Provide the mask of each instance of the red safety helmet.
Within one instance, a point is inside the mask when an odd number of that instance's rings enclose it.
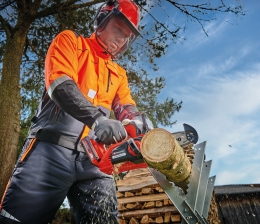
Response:
[[[99,9],[95,17],[94,22],[94,27],[96,34],[97,39],[101,46],[109,53],[110,53],[113,59],[118,59],[130,46],[136,38],[136,37],[140,35],[138,28],[140,19],[139,10],[138,6],[131,0],[107,0]],[[132,33],[131,33],[123,47],[120,48],[117,52],[111,53],[106,46],[99,37],[100,33],[104,31],[107,25],[112,18],[115,18],[120,20],[123,21],[126,26],[130,29]]]

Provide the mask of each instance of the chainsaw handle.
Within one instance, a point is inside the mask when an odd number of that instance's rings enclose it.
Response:
[[[141,113],[141,115],[137,117],[134,117],[137,119],[131,119],[133,120],[128,119],[124,119],[122,122],[125,128],[127,133],[130,137],[131,138],[135,138],[146,133],[154,128],[152,123],[150,119],[147,117],[145,113]],[[139,122],[141,126],[139,127],[138,128],[137,122]]]

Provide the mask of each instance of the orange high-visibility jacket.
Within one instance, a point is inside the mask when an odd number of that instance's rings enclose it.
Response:
[[[31,128],[31,137],[35,136],[37,132],[42,132],[46,131],[55,133],[59,133],[66,136],[74,138],[83,138],[89,134],[89,129],[86,125],[60,110],[49,97],[57,86],[61,83],[67,80],[73,80],[87,100],[102,110],[103,113],[108,117],[112,108],[129,104],[135,106],[135,103],[130,94],[130,90],[128,86],[128,82],[125,70],[116,63],[112,61],[109,54],[97,43],[95,35],[93,33],[89,39],[76,34],[72,31],[66,30],[57,35],[50,46],[46,57],[45,66],[45,79],[46,89],[49,95],[44,97],[42,102],[33,120],[33,124]]]

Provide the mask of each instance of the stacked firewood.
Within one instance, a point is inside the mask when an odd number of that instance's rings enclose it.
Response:
[[[123,178],[116,181],[118,190],[117,192],[119,215],[119,224],[134,224],[157,223],[181,223],[181,216],[171,201],[168,197],[163,190],[155,180],[150,173],[147,168],[142,169],[134,170],[128,172]],[[215,224],[220,223],[218,215],[217,207],[214,194],[213,194],[210,207],[208,219],[208,224]],[[182,147],[184,152],[188,158],[191,164],[194,157],[193,143]]]
[[[157,223],[181,223],[181,217],[177,210],[171,201],[151,175],[147,169],[140,169],[131,171],[125,176],[123,180],[117,181],[117,186],[118,190],[117,192],[119,215],[119,224],[134,224]]]
[[[179,213],[171,201],[168,197],[163,190],[155,180],[150,173],[147,168],[142,169],[133,170],[128,173],[122,180],[117,180],[117,186],[118,190],[117,192],[119,215],[119,224],[129,224],[162,223],[181,223],[181,217]],[[194,155],[193,144],[188,145],[183,147],[183,150],[186,155],[191,163]]]
[[[219,216],[218,206],[216,200],[215,193],[214,191],[211,199],[211,202],[208,214],[208,223],[211,224],[221,224],[221,222]]]

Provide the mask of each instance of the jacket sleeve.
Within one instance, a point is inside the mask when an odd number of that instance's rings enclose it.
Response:
[[[121,82],[121,84],[113,101],[112,108],[114,112],[116,119],[120,120],[121,121],[125,119],[130,119],[130,120],[140,116],[140,113],[137,107],[135,102],[132,98],[131,93],[126,75],[125,75]]]
[[[45,83],[48,92],[51,84],[55,81],[59,80],[63,76],[68,76],[77,83],[78,81],[78,77],[77,70],[78,66],[77,49],[77,37],[75,33],[71,31],[67,30],[60,33],[55,37],[48,50],[45,61]]]
[[[75,33],[71,31],[63,31],[54,39],[48,50],[45,63],[45,79],[46,89],[49,95],[54,102],[65,112],[69,114],[76,119],[82,122],[91,128],[92,125],[98,117],[102,116],[101,112],[89,101],[83,95],[77,85],[78,79],[77,69],[78,65],[77,50],[77,37]]]
[[[90,102],[88,101],[80,91],[78,87],[74,81],[72,80],[66,80],[57,86],[52,93],[51,97],[52,99],[62,110],[70,115],[76,119],[87,125],[90,129],[93,124],[97,118],[103,116],[101,112]]]

